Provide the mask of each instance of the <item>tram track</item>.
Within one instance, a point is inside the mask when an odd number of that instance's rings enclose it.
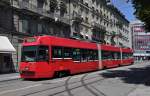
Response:
[[[85,84],[85,82],[83,86],[83,84],[82,81],[83,83],[82,79],[79,81],[75,83],[81,82],[81,84],[75,87],[69,88],[70,91],[78,88],[86,86],[92,84],[105,80],[107,78],[100,78],[102,79],[95,80],[91,82]],[[99,94],[92,92],[94,91],[89,88],[85,87],[87,90],[95,96],[101,96]],[[67,91],[66,88],[65,90],[55,93],[48,95],[50,96],[54,96],[62,93]],[[88,78],[88,80],[89,80],[89,79]],[[70,96],[70,95],[69,94],[69,96]],[[105,96],[106,96],[106,95],[105,94]]]
[[[87,90],[95,96],[100,96],[100,94],[103,96],[108,96],[106,95],[102,92],[94,87],[93,89],[99,92],[99,93],[96,92],[91,89],[88,85],[88,83],[85,83],[84,78],[88,75],[84,75],[81,79],[81,82],[82,84],[85,88]]]
[[[65,88],[69,96],[74,96],[71,92],[70,88],[69,87],[69,79],[70,81],[72,77],[69,77],[65,82]]]
[[[56,86],[49,88],[48,88],[38,91],[30,93],[23,95],[21,96],[30,96],[31,94],[31,96],[35,94],[39,94],[38,93],[50,90],[54,90],[54,89],[66,87],[64,89],[58,92],[55,92],[49,95],[50,96],[52,96],[60,94],[64,92],[67,92],[68,96],[75,96],[70,92],[73,90],[81,87],[86,86],[90,84],[97,83],[95,82],[100,82],[106,79],[107,78],[103,78],[103,77],[99,79],[97,76],[92,77],[87,79],[84,79],[83,79],[83,76],[85,77],[84,78],[86,77],[85,75],[88,75],[87,74],[83,75],[81,78],[81,79],[76,81],[72,82],[69,83],[69,81],[74,77],[71,76],[67,78],[64,82],[66,84],[58,85],[60,86]],[[85,84],[86,83],[83,84],[82,82],[84,81],[82,80],[87,81],[92,80],[96,78],[98,78],[98,80],[96,80],[89,82]],[[70,88],[68,87],[74,84],[77,84],[78,83],[82,83],[80,85],[73,87]],[[90,93],[91,91],[88,90],[92,90],[91,89],[87,89]],[[50,83],[50,85],[52,84],[56,84],[54,83]],[[45,84],[43,83],[42,83],[43,85]],[[107,95],[102,95],[105,96]],[[97,96],[99,96],[98,94]]]

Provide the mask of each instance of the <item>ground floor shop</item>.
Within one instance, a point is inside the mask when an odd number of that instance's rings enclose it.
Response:
[[[0,46],[1,44],[0,49],[0,74],[6,73],[17,72],[18,70],[18,68],[21,56],[21,46],[22,40],[19,39],[19,36],[15,36],[7,34],[0,34]]]
[[[133,54],[134,56],[135,61],[139,61],[150,60],[150,54],[148,53],[135,53]]]

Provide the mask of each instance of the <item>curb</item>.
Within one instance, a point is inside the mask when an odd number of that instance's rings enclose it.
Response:
[[[20,76],[14,76],[12,77],[5,77],[0,79],[0,82],[11,81],[12,80],[16,80],[20,78]]]

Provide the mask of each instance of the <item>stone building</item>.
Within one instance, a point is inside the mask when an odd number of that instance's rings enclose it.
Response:
[[[85,39],[89,39],[90,40],[99,42],[103,43],[116,45],[124,47],[131,47],[131,41],[129,40],[131,36],[129,30],[129,22],[119,10],[112,5],[108,5],[106,1],[107,0],[71,0],[70,7],[71,23],[71,34],[72,36],[76,35]]]
[[[112,5],[108,5],[106,1],[107,0],[0,0],[0,35],[2,35],[7,36],[13,45],[16,49],[16,53],[12,53],[12,59],[15,70],[16,70],[20,61],[21,49],[21,44],[23,40],[24,37],[29,36],[40,35],[44,34],[49,35],[62,37],[67,38],[72,38],[76,39],[87,40],[91,42],[95,42],[115,45],[116,46],[126,47],[130,47],[130,41],[129,22],[120,11]],[[5,63],[0,63],[3,64]]]

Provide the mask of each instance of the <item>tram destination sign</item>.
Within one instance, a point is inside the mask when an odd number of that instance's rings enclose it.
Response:
[[[36,38],[30,37],[31,38],[28,38],[27,37],[26,42],[35,42],[36,40]]]

